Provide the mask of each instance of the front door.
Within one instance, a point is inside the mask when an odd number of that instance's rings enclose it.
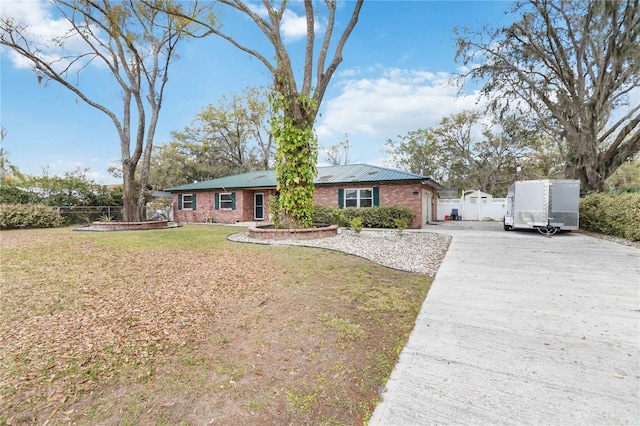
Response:
[[[424,204],[422,214],[423,212],[422,221],[422,225],[429,224],[432,219],[432,192],[425,190],[423,190],[423,196]]]
[[[264,194],[262,193],[255,193],[254,196],[254,220],[264,220]]]

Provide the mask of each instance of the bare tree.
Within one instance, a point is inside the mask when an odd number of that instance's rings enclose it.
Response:
[[[16,21],[10,17],[4,16],[0,17],[0,42],[30,62],[39,80],[51,80],[59,83],[89,105],[101,111],[109,117],[117,130],[120,139],[122,170],[124,189],[124,221],[139,221],[144,219],[144,193],[147,188],[151,153],[165,86],[168,80],[169,65],[174,57],[177,44],[186,36],[202,36],[207,33],[195,34],[196,26],[192,21],[175,17],[175,15],[160,11],[159,6],[185,16],[195,17],[204,13],[210,6],[200,7],[197,2],[186,4],[165,0],[155,0],[144,3],[134,0],[126,0],[113,3],[109,0],[54,0],[50,2],[65,19],[68,25],[67,31],[56,38],[42,42],[59,46],[64,49],[67,42],[81,42],[86,50],[79,53],[65,52],[66,56],[54,57],[43,52],[40,45],[30,38],[29,24]],[[80,85],[80,75],[95,61],[103,64],[109,71],[122,94],[122,111],[119,116],[114,109],[98,101],[98,97],[89,95],[88,88]]]
[[[500,119],[471,111],[463,111],[442,119],[437,127],[412,131],[396,140],[387,140],[387,151],[390,156],[389,164],[415,173],[430,176],[448,186],[479,189],[494,195],[504,194],[515,178],[518,166],[526,166],[526,175],[529,179],[549,177],[542,166],[553,167],[553,157],[545,147],[546,139],[541,137],[538,131],[527,127],[521,118],[511,117]]]
[[[249,17],[273,46],[275,52],[263,53],[244,44],[217,26],[209,26],[210,31],[258,60],[267,68],[273,78],[273,89],[278,96],[277,104],[286,122],[281,128],[285,131],[275,134],[277,147],[276,166],[278,185],[280,189],[280,207],[296,222],[304,226],[310,225],[314,191],[313,180],[316,175],[317,143],[312,133],[313,126],[329,82],[342,60],[343,49],[358,20],[363,0],[355,0],[351,16],[338,39],[334,40],[336,21],[337,0],[323,0],[327,13],[322,21],[326,26],[320,43],[316,43],[315,32],[319,13],[314,9],[315,1],[307,0],[303,1],[306,23],[306,37],[304,61],[301,74],[293,67],[291,58],[281,34],[283,20],[290,4],[301,4],[284,0],[276,7],[276,1],[263,0],[261,5],[241,0],[219,0],[219,4]],[[328,61],[332,47],[334,56]],[[197,21],[203,25],[207,22]],[[302,75],[299,85],[298,77]]]
[[[270,109],[266,94],[256,89],[250,88],[244,91],[244,96],[234,94],[229,99],[225,96],[215,105],[207,105],[197,113],[191,125],[180,131],[171,132],[173,139],[170,143],[154,147],[150,176],[151,185],[157,188],[166,188],[192,182],[196,180],[205,180],[253,170],[267,170],[274,164],[274,139],[269,127]]]
[[[274,140],[269,128],[270,110],[266,94],[254,89],[245,89],[244,96],[236,94],[228,98],[224,95],[217,105],[209,105],[203,108],[196,116],[192,126],[185,128],[183,132],[173,132],[173,136],[179,141],[199,145],[213,158],[225,165],[228,170],[235,173],[263,168],[267,169],[273,164],[274,156]],[[221,176],[218,172],[213,175]]]
[[[326,158],[330,165],[335,166],[342,165],[346,165],[350,163],[349,153],[351,146],[348,138],[348,134],[345,134],[344,139],[340,142],[331,146],[324,148]]]
[[[239,49],[253,56],[265,65],[274,78],[274,88],[287,99],[292,101],[289,113],[300,123],[314,122],[330,80],[342,60],[342,52],[345,44],[356,24],[364,0],[356,0],[350,19],[336,43],[332,61],[327,65],[327,59],[334,35],[335,16],[337,7],[337,0],[327,0],[323,2],[327,10],[325,34],[318,46],[315,41],[316,13],[313,0],[304,0],[306,23],[306,40],[304,64],[301,87],[298,89],[296,76],[289,53],[281,36],[282,23],[289,1],[282,0],[278,8],[273,7],[274,2],[267,0],[262,1],[267,19],[249,3],[241,0],[220,0],[220,3],[248,16],[256,24],[272,45],[275,51],[275,62],[266,58],[270,56],[244,45],[217,27],[209,27],[211,32],[223,38]],[[309,100],[300,100],[300,95],[304,95],[315,102],[309,109],[303,104]],[[314,56],[317,48],[318,55],[314,70]]]
[[[470,70],[461,76],[484,82],[483,92],[491,101],[494,109],[503,111],[508,108],[525,109],[535,114],[546,130],[560,136],[564,142],[560,148],[564,156],[566,177],[580,179],[585,189],[603,190],[604,180],[622,164],[640,150],[640,98],[637,91],[640,81],[640,11],[639,0],[604,1],[529,0],[517,2],[512,13],[521,13],[521,19],[510,26],[493,31],[485,30],[479,33],[466,33],[458,39],[457,59]]]
[[[271,168],[274,162],[275,152],[275,141],[269,125],[269,119],[272,114],[272,110],[265,93],[257,89],[245,89],[245,97],[247,105],[248,117],[248,125],[255,144],[252,150],[255,156],[261,164],[262,169],[267,170]]]

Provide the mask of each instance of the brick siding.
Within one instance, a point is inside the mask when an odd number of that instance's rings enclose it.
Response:
[[[404,183],[364,184],[328,186],[321,185],[316,187],[314,203],[320,205],[338,207],[338,188],[371,188],[375,186],[379,187],[379,206],[398,205],[409,207],[414,212],[415,218],[410,227],[415,228],[420,228],[422,224],[422,191],[426,190],[432,193],[431,217],[429,221],[436,221],[436,203],[437,199],[436,190],[419,182]],[[264,194],[264,220],[267,221],[269,216],[269,198],[276,193],[274,189],[261,189],[259,190],[239,190],[233,191],[236,195],[236,209],[215,210],[215,193],[220,191],[204,191],[196,192],[196,210],[178,210],[178,193],[173,194],[174,220],[184,222],[205,222],[208,214],[212,214],[215,223],[229,223],[254,221],[254,194],[258,192]]]

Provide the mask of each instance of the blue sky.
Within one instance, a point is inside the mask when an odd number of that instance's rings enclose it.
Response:
[[[477,108],[477,95],[470,86],[465,96],[457,97],[457,90],[448,81],[457,70],[453,27],[477,28],[508,22],[513,18],[503,13],[512,3],[503,1],[365,1],[358,23],[343,52],[344,59],[333,78],[325,96],[316,128],[320,145],[329,146],[342,140],[347,132],[351,144],[350,159],[352,163],[386,164],[385,142],[413,130],[437,125],[441,118],[466,108]],[[57,83],[39,84],[31,69],[21,67],[4,47],[1,56],[0,121],[8,133],[2,145],[9,154],[9,160],[24,173],[40,175],[46,166],[51,174],[61,174],[77,167],[90,168],[93,179],[104,184],[120,182],[107,174],[107,168],[118,163],[120,156],[119,140],[113,124],[105,114],[91,107]],[[208,104],[217,104],[221,96],[240,92],[246,87],[266,86],[271,80],[264,65],[223,41],[213,38],[188,41],[179,48],[180,58],[172,65],[154,145],[170,141],[170,131],[180,130],[189,125],[198,111]],[[27,16],[35,34],[46,34],[56,26],[56,17],[42,0],[2,0],[0,12],[4,15]],[[119,91],[103,70],[91,66],[81,78],[83,87],[120,112]],[[253,43],[261,39],[250,30],[248,21],[224,13],[221,18],[226,28]],[[305,42],[295,34],[296,15],[292,15],[286,26],[289,52],[300,52]],[[256,44],[269,59],[273,56],[270,44]],[[299,3],[292,2],[292,12],[302,18],[303,12]],[[350,14],[353,5],[347,1],[340,10]],[[338,13],[338,24],[346,24],[348,15]]]

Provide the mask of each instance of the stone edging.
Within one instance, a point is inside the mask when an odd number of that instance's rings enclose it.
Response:
[[[167,220],[159,220],[155,221],[130,222],[114,221],[98,221],[92,222],[90,226],[76,229],[76,230],[89,231],[118,231],[141,230],[166,229],[172,227]]]
[[[337,235],[338,225],[331,225],[326,227],[314,228],[290,229],[261,228],[255,227],[251,227],[248,229],[250,238],[265,240],[304,240],[322,238],[328,238]]]

